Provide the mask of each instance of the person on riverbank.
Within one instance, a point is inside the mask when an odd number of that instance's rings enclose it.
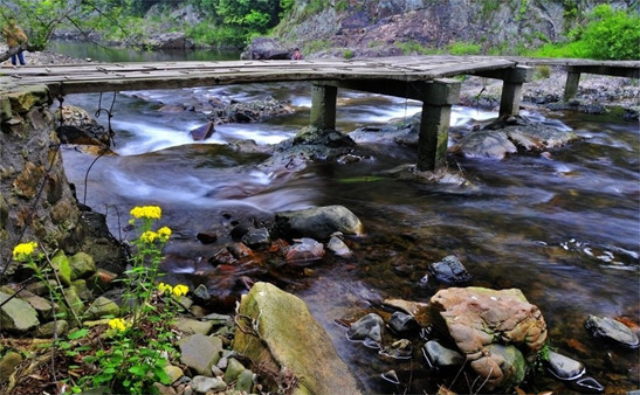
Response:
[[[25,33],[16,23],[14,19],[9,19],[7,24],[2,30],[2,34],[5,38],[9,47],[9,51],[16,47],[20,47],[19,52],[11,56],[11,61],[13,66],[16,66],[18,61],[20,62],[20,65],[26,65],[23,54],[22,45],[27,43],[28,39]]]
[[[291,59],[294,60],[303,60],[304,57],[303,56],[299,48],[295,48],[292,55]]]

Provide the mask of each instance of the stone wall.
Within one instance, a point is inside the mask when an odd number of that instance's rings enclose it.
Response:
[[[55,130],[54,118],[48,107],[53,102],[46,86],[35,86],[21,89],[4,87],[0,91],[0,273],[9,274],[16,269],[11,263],[13,247],[22,242],[36,241],[49,254],[59,248],[70,254],[83,250],[90,250],[91,242],[84,235],[94,233],[95,227],[90,228],[83,224],[95,219],[95,213],[81,212],[65,174],[60,149],[60,141]],[[114,263],[123,257],[122,250],[103,226],[102,233],[106,232],[109,238],[112,252],[107,252],[108,258],[96,258],[96,262],[106,259]]]

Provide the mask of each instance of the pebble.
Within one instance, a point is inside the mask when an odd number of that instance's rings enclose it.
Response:
[[[549,350],[549,359],[547,362],[549,371],[552,375],[561,380],[574,380],[579,378],[585,374],[586,370],[585,366],[581,363],[563,355]]]

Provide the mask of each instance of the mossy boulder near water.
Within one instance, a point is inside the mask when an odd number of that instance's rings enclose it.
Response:
[[[238,353],[251,359],[255,366],[283,374],[291,385],[295,388],[294,394],[306,394],[325,395],[342,394],[347,395],[361,393],[356,380],[349,371],[347,366],[339,357],[326,331],[315,321],[305,303],[300,299],[268,283],[259,282],[254,285],[249,293],[242,298],[237,317],[240,324],[235,331],[234,350]]]

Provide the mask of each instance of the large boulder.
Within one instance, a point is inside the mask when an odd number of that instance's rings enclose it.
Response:
[[[432,315],[436,328],[453,339],[459,350],[466,355],[467,360],[472,368],[486,383],[483,390],[492,391],[497,390],[506,391],[520,383],[524,377],[523,373],[526,369],[525,360],[532,362],[538,352],[544,345],[548,335],[545,321],[537,307],[529,303],[521,291],[517,289],[495,290],[478,287],[452,288],[439,291],[431,299]]]
[[[275,221],[276,230],[285,237],[308,237],[323,241],[329,239],[333,233],[338,232],[348,235],[359,235],[363,233],[363,226],[359,219],[348,209],[343,206],[335,205],[322,207],[312,208],[301,210],[280,212],[276,214]]]
[[[145,43],[148,46],[153,49],[168,50],[173,50],[178,49],[182,50],[187,49],[194,49],[194,43],[187,39],[184,32],[172,32],[170,33],[162,33],[154,36]]]
[[[255,366],[259,366],[266,371],[279,372],[286,376],[290,384],[295,386],[294,394],[332,395],[337,394],[361,394],[355,379],[344,362],[340,359],[327,333],[314,319],[305,303],[300,299],[279,289],[275,286],[268,283],[259,282],[254,285],[249,293],[242,298],[238,311],[238,325],[235,333],[234,350],[252,360]]]
[[[291,54],[290,50],[277,40],[273,38],[265,37],[258,37],[253,40],[241,55],[241,59],[245,60],[258,59],[291,59]]]
[[[486,126],[481,130],[469,133],[463,138],[458,147],[454,149],[466,157],[479,158],[502,159],[510,154],[515,154],[519,151],[530,152],[538,152],[562,146],[577,139],[579,137],[563,124],[545,120],[514,117],[505,120],[500,119]]]

